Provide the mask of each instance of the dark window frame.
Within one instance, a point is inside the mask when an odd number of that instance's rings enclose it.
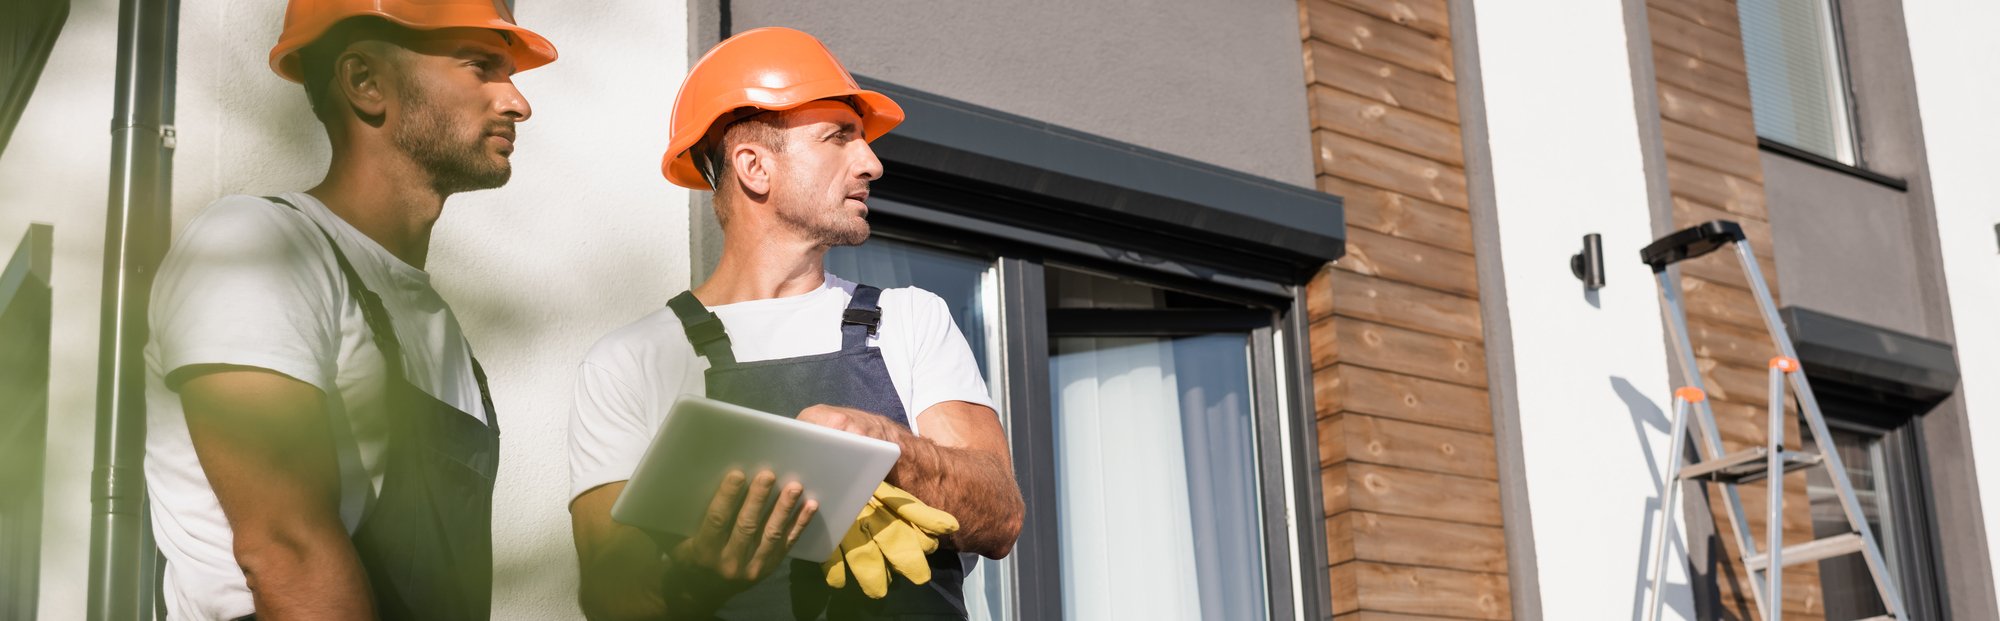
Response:
[[[1939,552],[1941,544],[1922,430],[1923,415],[1900,407],[1908,405],[1843,397],[1837,392],[1821,404],[1829,428],[1872,436],[1882,445],[1888,510],[1894,512],[1897,531],[1876,533],[1879,546],[1893,538],[1897,544],[1895,558],[1889,560],[1902,571],[1896,578],[1910,619],[1941,619],[1946,606],[1942,567]],[[1837,388],[1838,382],[1827,382]]]
[[[998,272],[1000,362],[994,373],[1001,375],[1018,483],[1028,501],[1028,518],[1014,551],[1015,619],[1062,619],[1063,609],[1058,532],[1057,487],[1048,350],[1050,339],[1064,327],[1053,326],[1046,302],[1048,268],[1075,268],[1116,275],[1156,287],[1244,305],[1243,311],[1140,312],[1150,325],[1132,325],[1126,332],[1166,335],[1200,332],[1248,332],[1265,551],[1266,601],[1273,618],[1331,619],[1331,603],[1317,467],[1317,440],[1310,394],[1310,366],[1305,336],[1304,287],[1233,276],[1209,266],[1165,261],[1123,249],[968,219],[903,201],[897,193],[881,187],[871,203],[871,223],[880,237],[991,258]],[[1105,316],[1085,311],[1070,318],[1101,325]],[[1214,327],[1203,331],[1189,319],[1216,321]],[[1318,592],[1295,598],[1295,583]]]
[[[1776,154],[1827,170],[1857,178],[1902,192],[1908,191],[1907,179],[1882,173],[1870,168],[1864,146],[1867,136],[1860,114],[1861,92],[1855,85],[1850,59],[1844,17],[1846,0],[1823,0],[1826,4],[1831,24],[1833,55],[1838,66],[1839,89],[1842,95],[1840,104],[1845,115],[1845,128],[1849,135],[1854,163],[1849,164],[1761,134],[1756,135],[1759,150]],[[1753,117],[1755,105],[1753,101],[1752,106]]]
[[[874,183],[869,220],[880,235],[994,257],[999,284],[1001,369],[1019,483],[1029,499],[1028,520],[1017,546],[1015,617],[1022,619],[1060,619],[1062,608],[1054,501],[1055,482],[1047,349],[1046,267],[1055,264],[1119,275],[1162,288],[1216,299],[1268,312],[1270,320],[1250,334],[1265,525],[1268,603],[1275,618],[1331,619],[1333,610],[1317,459],[1318,449],[1307,332],[1306,282],[1345,251],[1344,213],[1338,197],[860,76],[861,85],[896,98],[909,120],[871,143],[891,173]]]

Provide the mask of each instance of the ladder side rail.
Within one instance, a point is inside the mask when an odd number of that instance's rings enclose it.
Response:
[[[1671,338],[1676,348],[1676,359],[1687,386],[1706,391],[1693,350],[1678,288],[1678,271],[1670,267],[1655,272]],[[1741,558],[1746,559],[1759,553],[1754,535],[1750,532],[1737,485],[1724,483],[1717,485],[1723,498],[1732,534],[1736,540]],[[1709,401],[1705,399],[1695,407],[1701,440],[1696,445],[1702,460],[1713,460],[1725,454]],[[1746,562],[1745,567],[1752,574],[1747,581],[1758,609],[1764,609],[1764,584],[1756,578],[1755,570],[1749,570]]]
[[[1899,619],[1906,618],[1899,590],[1892,584],[1879,544],[1866,520],[1843,463],[1837,451],[1809,383],[1802,369],[1791,374],[1791,383],[1807,423],[1816,442],[1850,525],[1864,539],[1863,555],[1878,589],[1893,616]],[[1765,283],[1759,263],[1747,242],[1737,242],[1735,248],[1774,343],[1783,356],[1796,360],[1796,352],[1786,327],[1776,311],[1775,303]],[[1781,407],[1782,401],[1774,401],[1774,407]]]
[[[1767,621],[1782,620],[1783,562],[1784,543],[1783,538],[1784,472],[1783,467],[1784,427],[1784,374],[1774,361],[1769,370],[1769,392],[1767,430],[1767,475],[1764,479],[1767,490],[1767,514],[1766,531],[1769,561],[1765,566],[1764,575],[1768,597]]]
[[[1674,404],[1674,417],[1670,424],[1671,432],[1670,450],[1667,459],[1661,461],[1661,485],[1658,527],[1653,536],[1652,551],[1654,564],[1652,586],[1647,604],[1645,621],[1657,621],[1663,598],[1663,590],[1666,580],[1666,559],[1667,545],[1674,520],[1679,492],[1682,482],[1678,474],[1682,454],[1684,450],[1683,439],[1687,434],[1686,418],[1689,408],[1689,402],[1677,395]]]

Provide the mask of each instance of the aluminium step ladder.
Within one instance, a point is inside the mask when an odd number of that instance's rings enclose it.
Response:
[[[1751,591],[1765,621],[1782,620],[1782,568],[1849,554],[1861,554],[1888,613],[1868,620],[1909,621],[1900,594],[1836,450],[1825,421],[1741,226],[1731,221],[1712,221],[1659,238],[1641,251],[1642,259],[1655,272],[1679,366],[1687,385],[1675,390],[1669,458],[1660,462],[1677,466],[1663,469],[1660,513],[1651,548],[1655,566],[1644,619],[1657,620],[1666,566],[1666,546],[1682,481],[1712,481],[1719,487],[1738,549],[1750,574]],[[1690,338],[1676,274],[1667,269],[1675,263],[1703,256],[1727,246],[1733,246],[1778,354],[1769,361],[1768,444],[1726,454],[1703,384]],[[1783,545],[1783,474],[1812,467],[1826,468],[1852,532],[1790,546]],[[1767,479],[1766,542],[1761,548],[1749,529],[1738,486]],[[1789,451],[1784,447],[1785,399],[1788,380],[1806,427],[1822,452]],[[1698,463],[1681,464],[1690,410],[1695,414]]]

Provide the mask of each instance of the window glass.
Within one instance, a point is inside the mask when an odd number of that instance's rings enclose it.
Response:
[[[1119,620],[1225,619],[1251,621],[1268,618],[1261,513],[1247,333],[1227,332],[1189,336],[1096,336],[1071,332],[1051,337],[1050,365],[1058,493],[1059,537],[1064,618]],[[1134,320],[1175,301],[1169,293],[1138,284],[1051,269],[1049,302],[1055,307],[1139,311]],[[1119,325],[1121,331],[1145,329],[1138,325]]]
[[[1757,135],[1853,166],[1856,162],[1845,80],[1839,50],[1834,10],[1827,0],[1739,0],[1738,5]]]
[[[1892,575],[1899,573],[1895,564],[1900,526],[1889,501],[1889,475],[1884,457],[1883,435],[1835,427],[1830,430],[1837,453],[1853,486],[1865,519],[1881,544]],[[1887,612],[1863,558],[1860,554],[1850,554],[1819,561],[1819,571],[1828,619],[1858,619],[1876,617]],[[1824,468],[1812,468],[1807,471],[1807,487],[1814,538],[1819,539],[1853,532],[1837,494]],[[1806,451],[1819,451],[1809,432],[1805,436]]]

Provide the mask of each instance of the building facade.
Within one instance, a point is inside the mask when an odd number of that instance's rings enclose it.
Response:
[[[1636,619],[1645,603],[1674,386],[1682,384],[1653,273],[1636,260],[1639,247],[1682,227],[1722,218],[1742,225],[1777,298],[1915,619],[2000,619],[1992,568],[2000,555],[2000,459],[2000,393],[1981,381],[2000,373],[2000,190],[1986,179],[2000,163],[1989,107],[2000,98],[2000,40],[1983,31],[2000,10],[1972,0],[1625,0],[1594,2],[1391,0],[928,3],[622,0],[592,3],[511,2],[521,22],[553,40],[562,58],[516,79],[534,108],[509,186],[453,198],[437,230],[429,268],[492,376],[497,410],[508,419],[495,520],[495,618],[580,618],[567,510],[566,429],[574,366],[596,337],[654,309],[707,273],[720,249],[707,198],[672,186],[657,174],[675,92],[690,63],[723,36],[775,24],[815,33],[865,82],[902,102],[910,121],[874,145],[888,170],[871,197],[872,241],[830,254],[829,269],[862,283],[923,286],[948,301],[1000,404],[1030,514],[1015,554],[973,573],[967,599],[975,619]],[[0,618],[75,619],[89,614],[105,261],[110,142],[121,6],[109,0],[30,0],[0,61],[0,232],[10,259],[0,283],[6,500],[0,503]],[[179,5],[172,63],[171,221],[178,226],[219,195],[286,192],[315,184],[328,152],[298,87],[272,76],[264,59],[281,23],[282,3],[230,1]],[[1677,268],[1696,356],[1728,448],[1763,443],[1769,341],[1743,273],[1719,254]],[[1689,483],[1672,538],[1666,619],[1758,619],[1718,496]],[[1867,573],[1839,558],[1787,569],[1785,618],[1846,620],[1873,615]],[[1788,475],[1783,518],[1791,543],[1834,534],[1825,480]],[[1602,240],[1605,286],[1588,289],[1569,268],[1588,234]],[[1751,528],[1762,534],[1762,487],[1744,489]]]

